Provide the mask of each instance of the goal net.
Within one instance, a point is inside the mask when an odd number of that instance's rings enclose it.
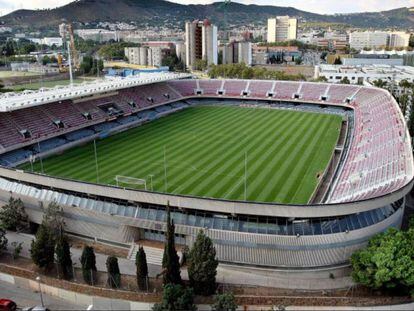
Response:
[[[142,189],[143,187],[146,191],[147,189],[146,179],[142,179],[126,176],[116,175],[115,180],[116,180],[116,184],[118,187],[121,186],[129,186],[127,187]]]

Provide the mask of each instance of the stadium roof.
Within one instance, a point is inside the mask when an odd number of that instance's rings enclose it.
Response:
[[[167,72],[158,72],[156,73],[141,73],[135,76],[131,76],[124,78],[117,77],[111,78],[106,78],[105,80],[66,86],[57,86],[53,88],[44,88],[34,91],[29,90],[17,93],[15,92],[5,93],[0,96],[0,112],[6,112],[26,108],[32,106],[42,105],[48,103],[92,95],[107,92],[116,91],[120,89],[172,80],[192,77],[188,74]]]

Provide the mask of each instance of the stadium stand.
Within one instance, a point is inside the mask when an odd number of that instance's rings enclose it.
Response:
[[[298,94],[298,88],[299,90],[301,84],[292,82],[287,82],[277,81],[275,84],[274,91],[276,95],[274,96],[280,99],[289,99],[289,100],[293,99],[295,94]]]
[[[75,141],[80,140],[87,137],[94,135],[95,133],[93,130],[89,129],[82,129],[66,134],[65,136],[68,141]]]
[[[246,90],[247,82],[248,81],[241,81],[243,80],[237,81],[239,80],[233,81],[228,80],[230,81],[225,81],[224,86],[225,94],[229,96],[238,96],[242,95],[242,92]]]
[[[20,149],[1,155],[0,156],[0,164],[6,166],[12,166],[16,163],[31,158],[29,157],[33,155],[33,152],[29,150]]]
[[[282,204],[219,200],[140,191],[102,184],[98,185],[0,167],[0,199],[5,200],[12,195],[23,200],[31,220],[42,219],[42,212],[33,202],[47,203],[54,200],[64,209],[69,232],[111,244],[136,246],[136,237],[158,241],[163,238],[163,225],[166,218],[165,203],[169,202],[180,243],[191,245],[199,229],[205,231],[215,242],[218,261],[251,266],[294,268],[323,268],[324,273],[333,267],[344,267],[354,251],[364,246],[372,236],[393,226],[398,227],[401,223],[405,202],[404,198],[413,182],[413,161],[411,143],[403,117],[396,102],[387,91],[369,87],[285,81],[176,80],[102,92],[100,96],[68,99],[12,111],[0,112],[0,165],[12,167],[20,162],[37,157],[36,153],[76,144],[78,140],[87,140],[94,136],[103,136],[108,131],[114,132],[131,124],[150,120],[191,105],[204,104],[238,105],[246,107],[284,109],[341,115],[343,119],[342,125],[347,130],[334,152],[341,151],[323,203],[287,206]]]
[[[249,88],[250,95],[251,97],[264,98],[272,92],[273,88],[273,82],[271,81],[251,81]]]
[[[52,150],[67,143],[68,141],[62,138],[52,138],[47,140],[39,142],[39,143],[34,145],[33,150],[37,153],[48,151]]]
[[[322,98],[321,97],[325,95],[328,86],[324,84],[316,83],[303,83],[302,86],[300,94],[303,100],[318,101]]]
[[[207,95],[214,96],[218,95],[218,91],[222,89],[221,88],[223,81],[221,80],[200,80],[199,83],[200,88],[203,92],[203,95]]]
[[[354,112],[355,124],[353,138],[350,145],[347,158],[342,164],[339,176],[332,188],[329,200],[333,202],[341,202],[358,199],[365,199],[383,194],[397,189],[408,182],[413,174],[408,151],[405,127],[398,108],[388,93],[372,88],[348,85],[327,85],[329,84],[276,81],[219,80],[178,80],[123,89],[97,98],[78,100],[66,100],[0,114],[0,143],[4,150],[17,147],[23,143],[27,145],[36,138],[43,141],[40,145],[41,150],[49,150],[59,146],[67,141],[73,141],[90,136],[95,132],[105,132],[125,124],[140,120],[152,120],[176,109],[180,109],[189,105],[179,100],[187,96],[196,96],[194,92],[199,88],[206,97],[218,96],[218,91],[223,91],[223,96],[265,99],[272,94],[274,99],[287,100],[299,99],[303,101],[308,101],[338,104],[352,108]],[[292,105],[280,103],[272,107],[292,109]],[[302,104],[294,109],[312,110],[312,106]],[[51,138],[65,133],[67,139]],[[86,128],[92,126],[92,130]],[[174,102],[169,105],[164,104]]]
[[[184,97],[188,96],[192,96],[196,94],[197,85],[196,80],[178,80],[176,81],[172,81],[168,82],[168,85],[179,93]]]

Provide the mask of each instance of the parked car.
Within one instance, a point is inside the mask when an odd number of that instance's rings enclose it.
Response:
[[[15,302],[9,299],[0,299],[0,311],[15,311],[17,308],[17,306]]]

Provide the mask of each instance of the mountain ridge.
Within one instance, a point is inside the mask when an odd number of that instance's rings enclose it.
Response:
[[[0,23],[11,26],[39,29],[43,28],[54,27],[63,21],[86,23],[105,22],[135,22],[139,24],[160,25],[170,23],[182,25],[187,20],[208,18],[220,26],[224,18],[224,11],[220,2],[203,5],[197,4],[185,5],[162,0],[78,0],[54,9],[34,10],[17,10],[0,18]],[[228,21],[233,24],[265,23],[267,18],[271,16],[282,15],[296,16],[306,21],[348,24],[355,27],[376,28],[412,28],[414,24],[414,11],[409,8],[401,8],[379,12],[367,12],[346,14],[324,15],[303,11],[292,7],[249,5],[232,2],[228,7]]]

